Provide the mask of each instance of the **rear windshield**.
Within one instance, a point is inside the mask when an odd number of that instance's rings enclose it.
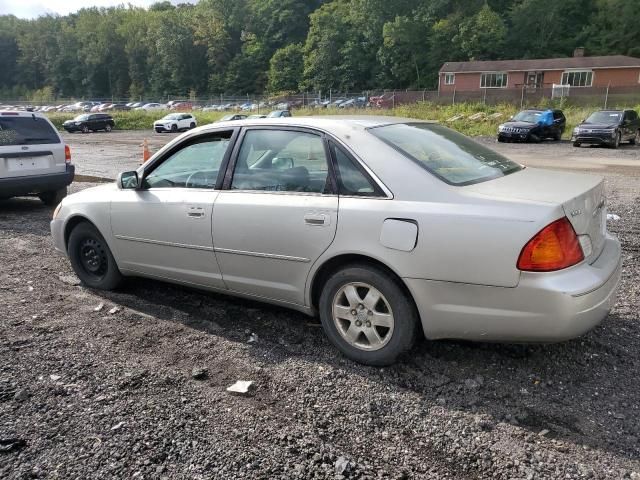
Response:
[[[421,123],[406,123],[370,128],[369,132],[379,138],[447,183],[459,186],[477,183],[504,176],[522,169],[523,167],[492,150],[479,144],[465,136],[440,125]]]
[[[61,142],[57,134],[50,124],[45,119],[34,116],[27,117],[23,116],[0,116],[0,146],[23,145],[46,144],[56,144]]]

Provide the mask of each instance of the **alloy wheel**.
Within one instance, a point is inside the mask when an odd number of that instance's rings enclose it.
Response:
[[[392,338],[395,323],[393,313],[389,303],[381,292],[367,283],[348,283],[339,289],[333,299],[332,312],[335,325],[342,338],[350,345],[361,350],[372,351],[382,349]]]

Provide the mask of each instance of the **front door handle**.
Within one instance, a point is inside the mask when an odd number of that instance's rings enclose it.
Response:
[[[325,214],[307,214],[304,216],[304,220],[307,225],[314,226],[322,226],[330,224],[330,217]]]

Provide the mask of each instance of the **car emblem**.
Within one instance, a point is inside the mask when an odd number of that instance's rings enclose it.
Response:
[[[22,150],[28,150],[29,147],[27,146],[22,146],[22,148],[21,146]]]
[[[575,210],[571,211],[571,216],[574,217],[582,214],[582,210],[580,209]]]

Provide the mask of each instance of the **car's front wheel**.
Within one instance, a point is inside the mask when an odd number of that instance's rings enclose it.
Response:
[[[196,124],[193,122],[191,122],[190,125],[191,126],[188,128],[193,129],[196,127]]]
[[[328,279],[321,294],[319,304],[320,316],[323,327],[330,341],[348,357],[362,364],[381,366],[392,364],[402,354],[410,349],[415,341],[418,322],[418,315],[413,301],[403,289],[398,280],[384,270],[366,265],[352,265],[337,272]]]
[[[85,222],[77,225],[70,234],[68,244],[68,253],[72,267],[80,280],[86,285],[92,288],[107,290],[115,289],[122,281],[123,277],[118,268],[114,258],[105,240],[98,230],[91,224]]]
[[[109,124],[108,123],[105,127],[105,131],[107,132],[111,132],[112,130],[112,126]]]
[[[178,124],[172,124],[171,126],[171,130],[172,132],[176,132],[178,128],[177,125]]]
[[[88,126],[86,125],[85,124],[82,128],[82,132],[85,133],[89,133],[90,130]]]
[[[615,149],[619,148],[621,141],[621,134],[620,132],[616,133],[614,143],[610,146]]]
[[[44,192],[39,193],[38,196],[43,203],[48,206],[57,206],[61,202],[63,198],[67,196],[67,186],[57,190]]]

